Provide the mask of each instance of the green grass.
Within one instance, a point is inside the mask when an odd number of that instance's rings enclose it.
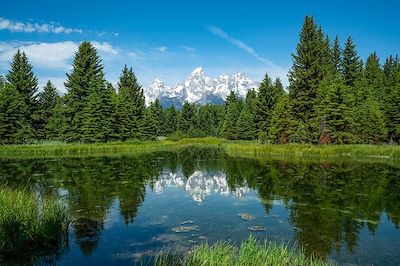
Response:
[[[154,264],[158,266],[176,265],[178,264],[186,266],[262,266],[266,265],[273,266],[285,266],[294,265],[301,266],[305,265],[314,266],[333,265],[333,263],[311,258],[306,256],[303,251],[299,251],[289,248],[282,244],[279,245],[266,242],[262,243],[257,241],[252,235],[250,238],[242,243],[238,251],[233,245],[225,243],[218,243],[211,246],[207,244],[204,244],[196,248],[180,261],[176,259],[168,259],[168,256],[161,255],[155,262]]]
[[[291,144],[285,145],[261,144],[256,141],[231,141],[209,137],[207,138],[186,138],[178,140],[138,141],[136,140],[124,142],[96,143],[92,144],[76,143],[47,142],[35,144],[17,145],[6,145],[0,146],[0,158],[21,158],[66,157],[77,157],[109,155],[119,155],[135,153],[142,153],[158,151],[170,151],[192,146],[210,148],[221,148],[229,155],[235,157],[242,157],[260,159],[279,159],[302,160],[323,160],[327,161],[338,160],[372,161],[377,162],[390,162],[396,164],[400,164],[400,145],[311,145]]]
[[[7,188],[0,188],[0,255],[5,257],[12,256],[18,256],[28,251],[43,248],[51,248],[60,247],[68,242],[68,227],[69,221],[66,208],[53,198],[41,199],[39,200],[34,193],[26,190],[15,190]]]

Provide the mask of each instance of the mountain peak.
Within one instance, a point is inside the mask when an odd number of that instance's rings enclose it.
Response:
[[[196,68],[191,72],[191,76],[203,76],[204,74],[204,69],[202,67],[198,67]]]
[[[204,69],[201,67],[196,67],[186,79],[174,86],[168,86],[160,79],[155,79],[147,89],[145,89],[146,104],[148,104],[156,99],[160,100],[161,104],[165,107],[172,105],[172,104],[179,108],[186,101],[192,103],[203,104],[210,103],[219,104],[223,103],[232,90],[239,96],[244,98],[249,90],[258,87],[258,83],[253,81],[246,77],[244,73],[240,72],[229,75],[225,74],[221,75],[217,78],[211,78],[204,75]]]

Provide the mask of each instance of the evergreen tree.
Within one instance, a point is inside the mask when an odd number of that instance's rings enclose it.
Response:
[[[115,130],[119,140],[120,139],[124,141],[132,138],[139,137],[139,124],[140,122],[135,115],[135,109],[134,105],[132,101],[128,90],[120,90],[115,100],[116,112],[116,118],[117,124]]]
[[[151,115],[153,116],[156,122],[156,130],[155,132],[156,136],[161,136],[165,134],[165,123],[163,114],[163,110],[161,105],[159,99],[156,99],[155,101],[151,103],[149,108],[150,110]]]
[[[137,79],[132,69],[133,68],[129,68],[125,65],[120,76],[118,84],[118,92],[120,93],[125,90],[129,93],[131,101],[133,105],[133,110],[134,120],[132,121],[134,129],[138,127],[139,120],[142,118],[145,107],[145,100],[144,93],[142,87],[138,83]]]
[[[354,133],[355,127],[355,122],[354,105],[355,99],[351,88],[343,83],[337,75],[330,78],[325,79],[321,84],[320,92],[325,93],[321,96],[322,100],[317,109],[319,128],[320,143],[328,143],[345,144],[352,143],[355,139]]]
[[[344,51],[343,49],[342,64],[342,74],[344,82],[344,84],[351,87],[355,85],[357,81],[361,78],[362,70],[362,63],[357,53],[355,44],[353,42],[352,38],[348,37],[346,41]]]
[[[38,130],[37,136],[41,138],[48,139],[50,138],[47,135],[45,130],[46,126],[49,121],[50,117],[52,117],[54,108],[59,101],[60,96],[59,95],[56,89],[53,85],[50,80],[48,81],[47,81],[46,85],[43,89],[43,91],[39,93],[38,100],[40,116],[40,126]]]
[[[340,73],[341,65],[341,54],[342,54],[341,50],[338,36],[336,36],[331,49],[332,58],[332,62],[334,73],[335,74]]]
[[[237,139],[238,137],[238,130],[237,123],[238,117],[239,117],[243,106],[243,102],[241,98],[236,97],[235,100],[225,104],[227,106],[226,109],[224,120],[222,127],[222,136],[227,139]]]
[[[107,90],[104,77],[103,66],[95,48],[91,43],[86,41],[81,43],[78,50],[75,55],[73,62],[71,74],[67,74],[67,81],[64,83],[67,90],[65,97],[66,112],[65,112],[67,124],[69,125],[66,134],[66,140],[71,141],[89,140],[98,141],[101,139],[108,139],[109,130],[108,125],[111,118],[107,117],[108,113],[102,113],[103,106],[96,106],[104,101],[100,98],[104,95],[108,96],[108,93],[103,93]],[[104,106],[105,110],[110,106]],[[103,132],[103,126],[107,125]],[[106,98],[105,102],[109,101]]]
[[[267,73],[264,78],[259,87],[256,104],[255,105],[255,120],[257,127],[258,132],[263,132],[267,134],[269,129],[270,123],[270,117],[277,101],[279,97],[284,94],[283,86],[278,78],[273,85],[272,82]]]
[[[290,84],[289,88],[290,94],[289,94],[295,118],[302,120],[304,125],[310,125],[309,121],[314,117],[317,93],[320,82],[325,78],[330,71],[332,65],[328,44],[321,29],[315,24],[313,17],[306,16],[300,35],[300,40],[296,49],[296,54],[292,54],[293,60],[293,65],[289,72],[289,80]],[[311,131],[311,128],[307,128],[307,131]]]
[[[0,75],[0,89],[4,87],[6,85],[6,81],[3,75]]]
[[[179,112],[173,105],[164,110],[164,114],[165,124],[164,122],[165,128],[165,134],[168,135],[173,133],[177,131],[178,121],[179,116]]]
[[[182,107],[181,114],[178,121],[178,130],[179,130],[184,134],[188,134],[189,130],[194,127],[196,126],[196,118],[195,120],[196,112],[196,106],[193,104],[188,103],[186,100]]]
[[[145,108],[144,111],[143,118],[140,122],[139,126],[141,139],[146,140],[155,140],[157,137],[157,120],[153,113],[151,112],[150,108]]]
[[[33,67],[29,62],[27,57],[25,53],[18,50],[13,57],[10,70],[6,76],[8,83],[19,92],[27,108],[25,109],[26,111],[25,115],[26,119],[32,128],[30,135],[25,138],[35,138],[36,129],[40,126],[40,116],[38,113],[38,106],[37,99],[38,83],[37,79],[33,72]]]
[[[242,109],[238,118],[236,126],[237,130],[236,138],[239,139],[246,140],[250,140],[255,139],[256,133],[256,128],[253,122],[253,117],[247,105],[245,105]]]
[[[29,123],[26,118],[26,113],[27,107],[25,103],[24,98],[13,85],[7,84],[0,89],[0,142],[8,144],[13,143],[21,143],[28,139],[30,139],[32,135],[32,129]]]
[[[106,142],[113,139],[115,137],[114,132],[115,119],[114,115],[115,113],[113,104],[112,93],[109,89],[106,88],[101,91],[96,91],[90,94],[87,100],[87,104],[84,110],[83,118],[82,133],[83,133],[81,139],[86,142]]]
[[[57,97],[57,100],[55,105],[53,109],[52,110],[51,115],[48,119],[47,123],[46,123],[44,128],[46,139],[53,140],[63,140],[67,127],[66,119],[64,113],[64,105],[62,100],[61,97]]]
[[[284,94],[279,97],[279,98],[272,112],[270,122],[270,128],[268,138],[272,143],[285,144],[291,141],[294,133],[295,127],[295,123],[294,125],[295,120],[293,116],[289,99],[288,95]]]

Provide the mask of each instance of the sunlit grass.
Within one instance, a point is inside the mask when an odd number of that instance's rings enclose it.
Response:
[[[186,138],[178,140],[169,140],[147,141],[132,140],[124,142],[95,143],[91,144],[83,143],[46,142],[34,144],[18,145],[6,145],[0,146],[0,158],[43,157],[73,157],[96,156],[106,155],[108,156],[135,153],[144,153],[158,151],[171,151],[193,146],[200,148],[220,148],[225,151],[228,155],[235,157],[243,157],[259,159],[275,159],[308,160],[319,159],[328,160],[351,160],[374,161],[400,161],[400,145],[319,145],[297,144],[278,145],[270,144],[261,144],[256,141],[231,141],[210,137],[205,138]]]
[[[59,247],[66,244],[68,236],[68,224],[69,222],[66,208],[54,199],[50,198],[44,199],[38,199],[35,194],[26,190],[15,190],[7,188],[0,188],[0,255],[5,256],[17,256],[29,250],[33,250],[39,248],[52,248]]]
[[[196,248],[180,261],[180,265],[191,266],[267,266],[288,266],[292,265],[301,266],[316,266],[333,265],[333,263],[327,262],[321,260],[308,257],[300,250],[291,249],[281,243],[280,245],[266,242],[261,243],[252,236],[250,236],[249,239],[243,242],[238,250],[231,244],[221,242],[213,245],[204,244]],[[176,265],[177,260],[173,260],[174,264],[169,264],[168,256],[161,255],[155,262],[156,266]]]

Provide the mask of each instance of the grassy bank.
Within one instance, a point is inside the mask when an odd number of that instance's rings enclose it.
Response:
[[[209,138],[201,138],[183,139],[176,141],[169,140],[151,141],[145,142],[137,141],[87,144],[79,143],[49,143],[22,145],[6,145],[0,146],[0,158],[24,158],[47,157],[75,157],[109,155],[117,155],[158,151],[169,151],[192,146],[210,148],[222,148],[229,156],[262,159],[303,159],[308,160],[312,159],[335,160],[389,161],[400,161],[400,145],[303,145],[297,144],[281,145],[261,144],[255,141],[230,141],[211,137]]]
[[[279,245],[266,242],[262,243],[256,241],[254,237],[251,236],[248,240],[243,242],[238,251],[232,244],[220,243],[212,246],[205,244],[196,248],[183,259],[172,258],[167,256],[161,256],[156,260],[155,265],[160,266],[174,265],[197,266],[262,266],[266,265],[271,266],[285,266],[294,265],[303,266],[307,265],[312,266],[333,265],[333,263],[307,257],[304,252],[290,249],[284,245]]]
[[[54,199],[38,199],[34,193],[25,190],[19,191],[6,188],[0,188],[0,255],[4,257],[13,256],[17,256],[31,250],[42,248],[53,248],[60,247],[66,243],[68,235],[68,222],[67,210],[59,203]]]

